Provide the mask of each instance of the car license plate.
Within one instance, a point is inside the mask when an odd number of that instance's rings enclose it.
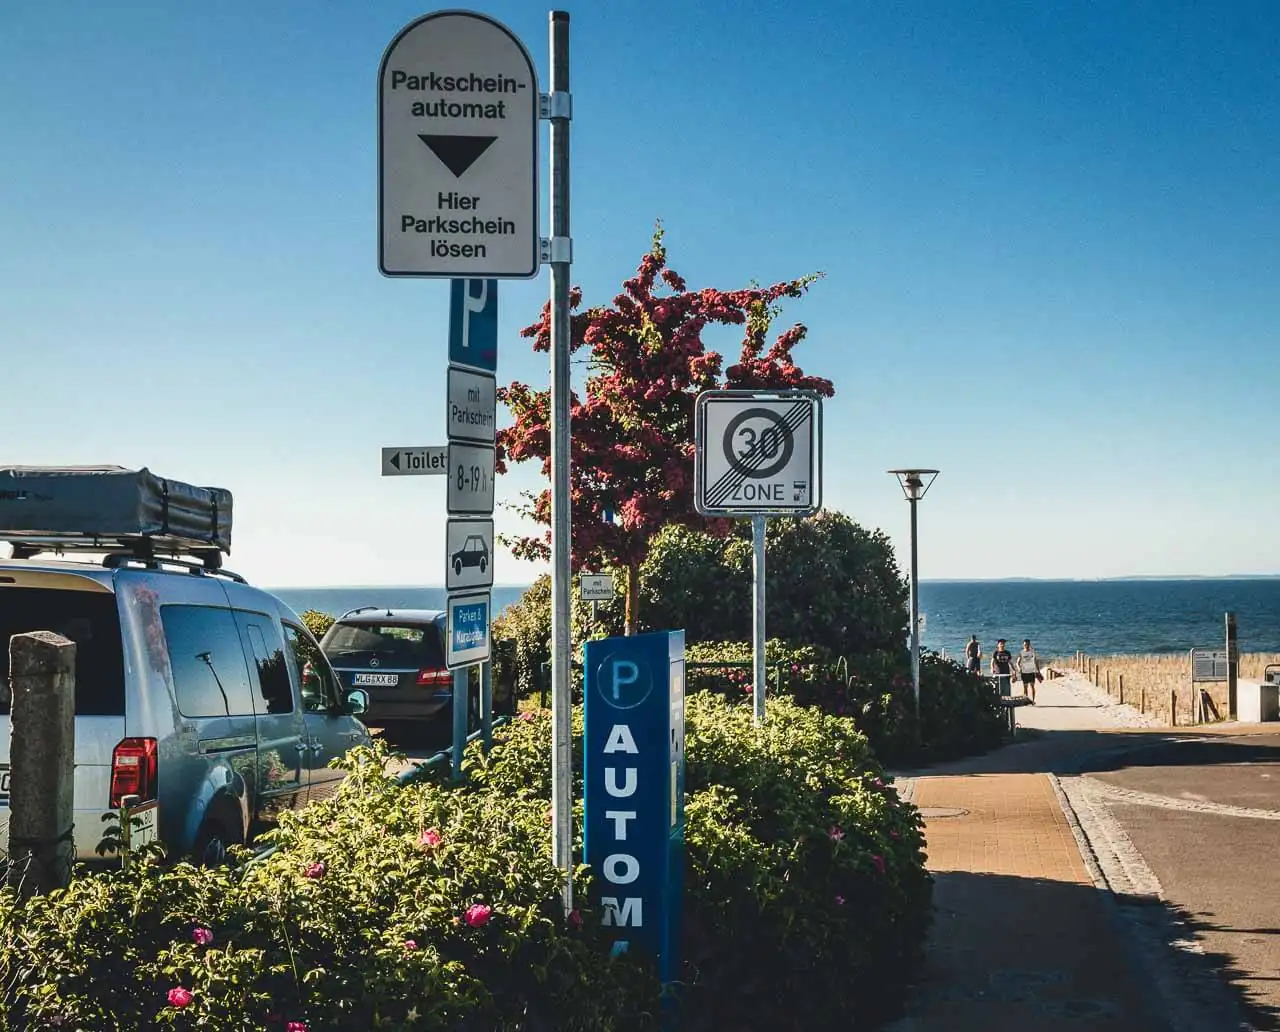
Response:
[[[353,685],[357,686],[396,687],[399,681],[399,675],[395,674],[373,673],[355,673],[353,680]]]
[[[158,802],[152,801],[133,808],[129,810],[130,822],[130,848],[137,848],[156,841],[158,832]]]
[[[2,766],[0,769],[0,804],[7,805],[10,791],[10,770],[8,766]]]

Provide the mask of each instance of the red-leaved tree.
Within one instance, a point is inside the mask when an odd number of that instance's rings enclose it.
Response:
[[[578,312],[582,297],[578,286],[571,291],[571,348],[590,351],[585,396],[571,399],[572,567],[613,566],[626,572],[626,631],[634,634],[637,622],[638,572],[653,537],[668,523],[684,523],[723,535],[732,521],[701,518],[693,507],[694,406],[699,392],[719,388],[775,389],[802,388],[832,396],[832,382],[806,374],[793,362],[792,351],[807,333],[800,323],[768,340],[782,298],[800,298],[817,276],[729,291],[713,289],[689,290],[683,278],[668,266],[660,223],[650,249],[611,304]],[[498,394],[513,414],[514,424],[498,433],[498,470],[504,473],[509,463],[541,460],[543,475],[550,480],[550,393],[515,381]],[[545,560],[550,557],[550,488],[526,493],[517,510],[547,530],[509,542],[516,557]],[[743,326],[740,360],[722,371],[723,356],[703,346],[703,330],[713,324]],[[551,348],[549,304],[537,322],[521,331],[541,353]]]

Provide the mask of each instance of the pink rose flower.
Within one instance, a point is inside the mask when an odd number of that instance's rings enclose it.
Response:
[[[177,987],[170,990],[167,995],[168,1004],[173,1008],[180,1009],[187,1007],[193,1001],[193,996],[192,992],[185,988]]]
[[[426,849],[431,849],[437,847],[442,843],[443,839],[438,830],[432,828],[422,831],[419,841],[419,847]]]
[[[569,912],[568,921],[571,927],[576,930],[581,928],[583,920],[580,912],[576,907]]]
[[[198,926],[193,929],[192,935],[193,941],[202,946],[208,946],[212,944],[214,940],[214,936],[211,930],[202,926]]]
[[[886,868],[884,857],[880,855],[872,855],[871,860],[881,875],[885,874]]]
[[[305,877],[312,879],[319,879],[324,877],[327,871],[327,867],[324,861],[317,861],[308,865],[304,872]]]
[[[845,833],[837,826],[832,826],[828,832],[829,837],[832,841],[837,842],[841,841],[845,837]]]
[[[535,719],[535,714],[531,711],[526,710],[520,713],[517,718],[522,721],[531,721]]]
[[[844,897],[841,895],[837,895],[834,897],[834,901],[837,906],[843,906],[846,902]]]
[[[465,913],[465,918],[466,922],[470,927],[477,928],[481,927],[488,923],[492,914],[492,908],[484,904],[476,903],[468,907]]]
[[[412,952],[418,950],[418,945],[414,939],[408,939],[403,942],[403,947],[406,952]]]
[[[286,1032],[309,1032],[308,1025],[303,1021],[294,1020],[287,1022],[285,1028]]]

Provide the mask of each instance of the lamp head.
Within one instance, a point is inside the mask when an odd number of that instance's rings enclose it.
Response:
[[[940,471],[933,469],[895,469],[888,472],[896,476],[908,501],[914,501],[922,499]]]

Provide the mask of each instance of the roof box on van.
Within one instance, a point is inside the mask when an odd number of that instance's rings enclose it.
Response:
[[[15,557],[43,551],[128,551],[133,553],[202,556],[212,560],[230,552],[233,496],[221,488],[199,487],[153,475],[146,467],[136,471],[117,466],[77,467],[11,467],[0,467],[0,540],[12,543]]]

